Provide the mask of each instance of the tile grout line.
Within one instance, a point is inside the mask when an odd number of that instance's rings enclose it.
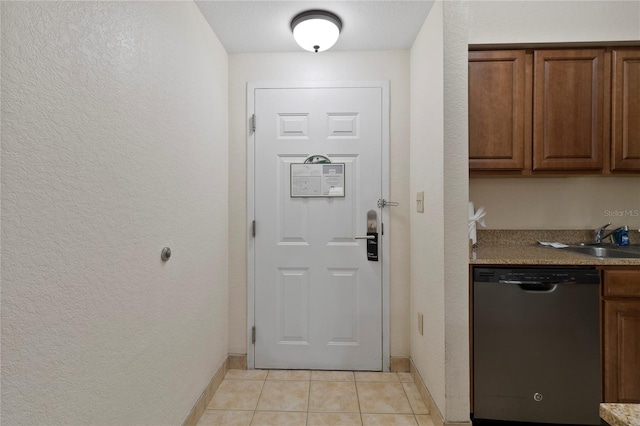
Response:
[[[251,420],[249,424],[251,426],[255,417],[258,405],[260,401],[261,396],[265,386],[267,377],[268,377],[268,372],[267,374],[263,380],[262,379],[262,383],[263,381],[259,396],[253,411]]]
[[[308,397],[307,410],[306,415],[305,426],[308,425],[309,421],[310,404],[311,388],[311,379],[312,373],[310,370],[309,377],[309,386]]]
[[[409,404],[411,411],[411,412],[413,415],[416,425],[419,425],[418,418],[417,420],[416,414],[410,399],[403,382],[400,379],[399,375],[398,374],[398,379],[405,395]]]
[[[357,381],[355,371],[353,371],[354,379],[354,384],[356,391],[356,395],[358,403],[358,408],[361,424],[361,425],[365,425],[364,424],[362,416],[362,410],[361,408],[359,394],[357,385]]]

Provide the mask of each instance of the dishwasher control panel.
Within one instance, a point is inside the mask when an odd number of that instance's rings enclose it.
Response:
[[[547,284],[562,283],[600,284],[600,272],[592,268],[558,268],[556,269],[547,267],[543,268],[516,268],[514,267],[502,268],[495,267],[491,268],[482,268],[474,267],[474,282],[497,282],[514,283],[518,282],[527,283],[543,283]]]

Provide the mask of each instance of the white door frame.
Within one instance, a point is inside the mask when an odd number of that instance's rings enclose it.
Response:
[[[389,101],[389,81],[364,81],[362,82],[248,82],[247,87],[247,198],[247,251],[248,255],[247,266],[247,369],[255,369],[255,346],[252,341],[252,328],[255,323],[255,246],[252,234],[252,223],[255,217],[255,164],[254,160],[255,150],[255,139],[251,124],[251,118],[255,110],[255,89],[326,88],[382,88],[382,115],[381,120],[382,136],[382,197],[389,201],[389,155],[390,138]],[[389,212],[388,207],[382,209],[381,218],[382,227],[386,223],[387,234],[382,238],[382,342],[383,371],[389,371],[390,365],[390,256],[389,229]]]

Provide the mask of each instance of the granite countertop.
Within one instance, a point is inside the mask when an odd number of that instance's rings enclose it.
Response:
[[[640,259],[599,258],[594,256],[566,251],[567,250],[557,249],[532,244],[527,246],[523,245],[481,245],[476,250],[472,250],[470,256],[470,264],[475,265],[489,264],[496,265],[508,264],[511,265],[619,265],[640,266]]]
[[[591,235],[590,231],[522,231],[478,230],[478,247],[470,251],[470,264],[475,265],[606,265],[640,266],[640,259],[599,258],[594,256],[567,251],[538,245],[536,241],[562,242],[568,244],[576,244],[588,240]]]
[[[612,426],[640,426],[640,404],[603,403],[601,403],[599,411],[600,417]]]

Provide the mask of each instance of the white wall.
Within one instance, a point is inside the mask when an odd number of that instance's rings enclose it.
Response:
[[[468,160],[468,39],[466,30],[468,26],[468,9],[466,0],[459,1],[444,1],[444,182],[445,281],[445,326],[446,406],[445,417],[448,422],[469,421],[470,408],[469,403],[469,320],[468,261],[469,251],[467,226],[468,222],[468,197],[469,193]]]
[[[408,218],[409,206],[408,188],[409,176],[407,165],[409,161],[409,58],[408,51],[382,51],[378,52],[324,52],[320,54],[300,53],[265,54],[242,54],[229,56],[229,140],[230,187],[229,202],[230,224],[229,228],[230,242],[230,353],[247,353],[246,337],[247,275],[247,254],[246,239],[248,227],[246,213],[246,131],[247,121],[246,98],[246,83],[250,81],[357,81],[390,80],[390,183],[391,200],[400,202],[400,206],[390,209],[391,261],[391,297],[390,340],[392,356],[409,356],[409,320],[407,316],[409,300],[409,222]]]
[[[444,74],[444,41],[443,2],[437,0],[432,8],[411,50],[411,101],[410,194],[425,190],[425,213],[417,213],[414,200],[411,204],[411,235],[410,239],[411,273],[411,356],[431,394],[443,414],[445,406],[445,333],[444,248],[445,244],[444,221]],[[419,312],[424,315],[424,334],[420,336],[416,325]]]
[[[436,1],[411,50],[411,142],[410,146],[411,192],[412,197],[417,191],[425,191],[425,213],[417,213],[412,202],[411,221],[411,356],[446,422],[469,422],[468,271],[468,245],[466,232],[468,187],[467,168],[468,149],[467,132],[467,5],[465,1]],[[424,336],[418,333],[415,326],[418,312],[424,313]]]
[[[585,229],[594,228],[608,222],[640,227],[640,217],[625,215],[621,217],[607,215],[612,211],[634,210],[640,208],[640,177],[597,177],[587,178],[569,177],[542,179],[489,179],[475,178],[470,180],[470,198],[478,206],[484,206],[487,210],[486,222],[489,228],[498,229]],[[640,0],[626,1],[469,1],[469,44],[589,41],[609,41],[640,40]]]
[[[186,2],[2,2],[2,424],[180,424],[228,352],[227,215],[227,54],[193,3]],[[161,247],[170,246],[174,254],[167,264],[160,261]]]

